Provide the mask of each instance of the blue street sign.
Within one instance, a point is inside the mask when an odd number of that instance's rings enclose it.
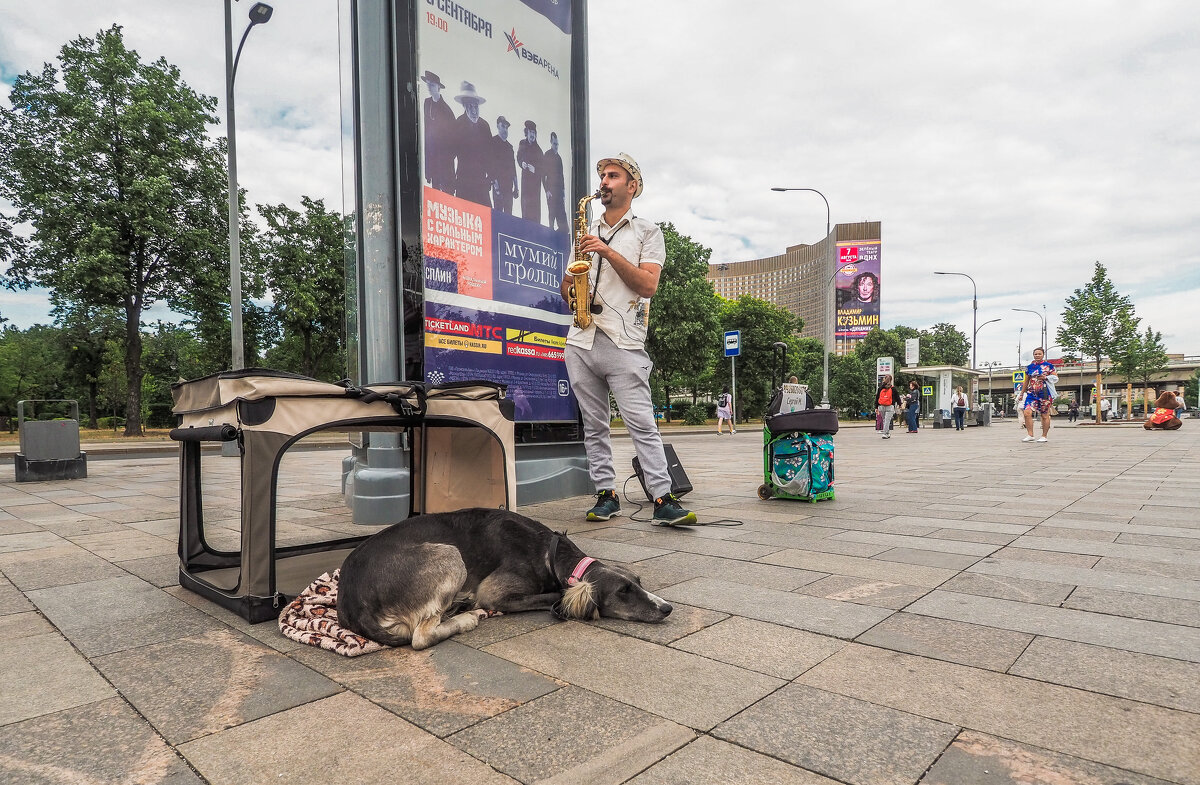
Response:
[[[726,331],[724,334],[725,357],[740,356],[740,331]]]

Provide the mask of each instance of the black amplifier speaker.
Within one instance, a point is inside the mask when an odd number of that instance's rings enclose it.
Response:
[[[680,498],[694,489],[673,447],[669,443],[664,443],[663,447],[668,466],[668,471],[672,484],[671,493]],[[654,497],[647,487],[642,468],[639,459],[635,456],[632,462],[634,471],[648,500],[654,502]]]

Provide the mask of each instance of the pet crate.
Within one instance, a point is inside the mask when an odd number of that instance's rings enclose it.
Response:
[[[179,442],[181,467],[179,551],[181,585],[256,623],[277,617],[281,608],[320,574],[334,570],[365,535],[290,546],[276,545],[279,467],[283,454],[301,438],[321,432],[365,433],[400,432],[410,453],[411,488],[409,509],[397,510],[396,521],[412,515],[472,507],[511,508],[517,496],[514,457],[514,408],[503,386],[487,382],[463,382],[437,386],[400,382],[357,387],[262,369],[246,369],[177,383],[171,388],[179,424],[170,437]],[[237,442],[240,480],[240,547],[237,551],[216,550],[205,539],[201,473],[202,445],[217,442]]]

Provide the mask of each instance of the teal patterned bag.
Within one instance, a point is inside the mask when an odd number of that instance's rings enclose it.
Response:
[[[775,439],[771,449],[771,481],[778,491],[788,495],[807,498],[829,491],[833,484],[833,461],[834,445],[832,435],[802,433],[797,432]]]

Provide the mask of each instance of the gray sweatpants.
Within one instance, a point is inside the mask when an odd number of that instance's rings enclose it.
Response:
[[[616,489],[616,477],[611,446],[609,392],[613,395],[636,450],[648,490],[656,499],[670,492],[671,483],[661,437],[655,422],[649,384],[649,378],[653,365],[644,350],[628,350],[617,347],[605,333],[598,329],[592,349],[586,350],[567,344],[565,352],[565,361],[569,377],[582,414],[584,437],[590,477],[598,490]]]
[[[885,436],[890,435],[890,431],[892,426],[895,407],[890,405],[888,406],[880,406],[882,418],[882,432]]]

